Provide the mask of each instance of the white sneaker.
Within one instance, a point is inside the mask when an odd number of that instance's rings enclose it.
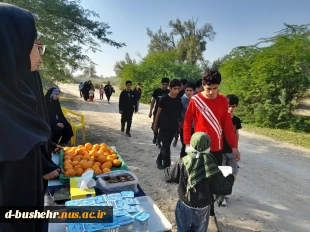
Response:
[[[226,207],[228,205],[226,203],[226,199],[224,197],[224,199],[221,206]]]

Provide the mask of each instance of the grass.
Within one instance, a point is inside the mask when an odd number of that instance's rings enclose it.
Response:
[[[298,132],[294,132],[286,130],[277,129],[265,128],[258,127],[251,125],[247,124],[243,124],[243,129],[246,131],[251,132],[269,137],[276,140],[290,143],[299,146],[305,147],[310,149],[310,134],[308,133]]]

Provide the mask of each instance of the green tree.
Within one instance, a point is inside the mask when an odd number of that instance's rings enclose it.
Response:
[[[93,11],[83,8],[80,4],[80,0],[72,0],[68,1],[64,0],[4,0],[4,2],[16,5],[28,10],[33,13],[36,20],[37,27],[42,36],[40,42],[47,45],[47,53],[44,59],[44,67],[42,71],[43,76],[50,79],[63,80],[66,78],[66,67],[74,70],[83,69],[91,60],[85,53],[86,49],[95,52],[100,50],[100,44],[104,43],[120,49],[126,44],[117,42],[108,37],[113,33],[109,30],[110,26],[106,23],[94,20],[93,18],[99,18],[99,15]]]
[[[293,130],[301,130],[310,131],[310,122],[292,114],[292,110],[298,105],[298,99],[305,91],[309,87],[310,67],[310,43],[309,39],[310,35],[309,25],[304,25],[298,26],[285,24],[285,28],[277,33],[274,37],[260,40],[258,44],[246,47],[239,47],[233,50],[220,68],[223,78],[223,83],[221,89],[225,94],[234,93],[238,95],[241,99],[240,110],[244,120],[262,126],[280,128],[289,128]]]
[[[199,61],[203,61],[203,53],[206,49],[207,40],[213,41],[215,33],[211,24],[206,23],[200,28],[197,27],[198,19],[196,20],[191,19],[183,22],[182,23],[180,19],[176,19],[176,21],[170,21],[168,26],[172,29],[169,33],[163,32],[161,28],[156,32],[154,32],[147,28],[147,33],[151,40],[149,46],[149,52],[164,51],[170,51],[168,50],[178,49],[178,58],[183,62],[187,62],[194,65]]]

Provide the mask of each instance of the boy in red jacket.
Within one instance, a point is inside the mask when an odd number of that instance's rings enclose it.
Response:
[[[202,83],[204,90],[191,98],[184,121],[184,143],[189,147],[191,136],[192,124],[194,121],[194,132],[205,132],[211,137],[211,152],[216,158],[218,165],[222,165],[223,153],[223,132],[229,146],[230,146],[235,157],[237,163],[240,159],[240,154],[237,147],[237,142],[231,117],[228,111],[228,103],[226,97],[218,93],[218,89],[221,82],[221,74],[217,71],[212,71],[203,76]],[[214,209],[211,207],[211,216],[214,216]]]

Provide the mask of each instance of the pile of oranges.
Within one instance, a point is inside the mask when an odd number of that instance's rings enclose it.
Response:
[[[65,176],[70,177],[75,176],[79,176],[89,170],[93,170],[95,174],[100,174],[110,172],[112,167],[119,167],[123,164],[118,158],[117,154],[108,146],[105,143],[92,145],[91,143],[87,143],[84,145],[80,145],[76,147],[64,147],[64,164]]]

